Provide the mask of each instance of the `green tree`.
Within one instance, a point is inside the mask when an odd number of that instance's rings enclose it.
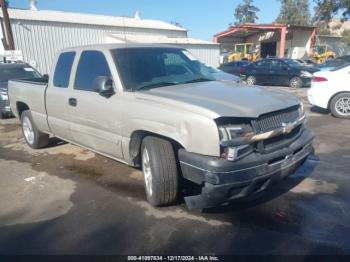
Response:
[[[281,4],[281,7],[279,15],[276,20],[277,23],[289,24],[294,25],[301,25],[305,26],[310,24],[310,13],[309,0],[280,0]]]
[[[334,16],[341,15],[342,19],[347,21],[350,17],[350,0],[313,0],[316,4],[315,11],[314,21],[320,21],[324,20],[327,21],[331,20]]]
[[[237,6],[235,10],[235,14],[234,15],[236,20],[235,24],[255,23],[258,18],[257,14],[260,10],[259,8],[254,5],[253,4],[253,0],[243,0],[243,3]]]

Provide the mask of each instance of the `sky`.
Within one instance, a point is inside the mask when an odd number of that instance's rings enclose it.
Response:
[[[39,10],[55,10],[75,12],[98,14],[118,16],[133,16],[136,11],[140,11],[142,19],[150,19],[161,20],[167,22],[178,22],[189,31],[188,36],[205,40],[211,40],[214,34],[226,30],[229,23],[234,22],[234,9],[243,0],[37,0]],[[274,21],[279,12],[280,2],[276,0],[255,0],[254,2],[260,9],[258,23],[270,23]],[[28,8],[29,4],[29,0],[9,0],[10,7],[21,8]]]

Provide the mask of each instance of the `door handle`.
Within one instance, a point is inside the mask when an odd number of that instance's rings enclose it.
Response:
[[[77,105],[77,99],[75,98],[69,98],[69,101],[68,102],[70,106],[76,107]]]

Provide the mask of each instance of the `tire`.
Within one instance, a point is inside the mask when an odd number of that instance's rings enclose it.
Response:
[[[248,85],[255,85],[256,83],[256,77],[254,76],[248,76],[246,81]]]
[[[0,119],[5,119],[5,113],[3,113],[0,109]]]
[[[350,93],[341,93],[332,98],[332,99],[330,103],[330,109],[332,113],[332,115],[338,118],[349,119],[350,119]]]
[[[141,156],[142,168],[144,175],[146,196],[149,203],[154,206],[165,206],[173,204],[176,202],[178,194],[178,177],[177,162],[172,144],[168,141],[155,137],[144,137],[141,148]]]
[[[300,77],[294,77],[290,79],[289,86],[292,88],[301,88],[303,85],[303,83]]]
[[[32,118],[30,110],[26,110],[22,112],[21,116],[21,120],[22,132],[26,142],[31,148],[36,149],[42,148],[47,146],[49,142],[49,135],[41,132],[38,130]]]

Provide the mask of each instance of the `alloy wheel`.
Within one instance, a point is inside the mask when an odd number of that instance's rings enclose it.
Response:
[[[350,97],[343,97],[338,100],[337,100],[335,104],[335,108],[338,114],[344,116],[350,116]]]

